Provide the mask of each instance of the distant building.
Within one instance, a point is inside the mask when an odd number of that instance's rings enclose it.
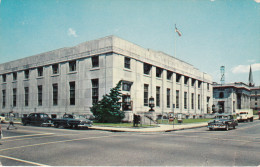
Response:
[[[174,112],[184,114],[188,117],[194,117],[211,112],[212,100],[212,77],[189,64],[185,62],[161,52],[145,49],[137,45],[114,36],[107,37],[83,43],[73,47],[69,47],[47,52],[37,55],[9,62],[0,65],[0,113],[6,113],[12,110],[21,114],[27,114],[31,112],[44,112],[50,114],[58,114],[58,116],[64,113],[87,114],[91,114],[90,107],[99,100],[101,100],[103,95],[107,93],[121,80],[122,82],[122,109],[126,114],[126,120],[132,120],[133,113],[143,113],[149,111],[149,98],[154,96],[155,102],[155,115],[162,115],[173,111],[173,104],[175,105]]]
[[[250,65],[249,76],[249,80],[248,84],[242,83],[243,82],[238,82],[227,84],[221,84],[213,83],[213,108],[214,112],[225,113],[231,113],[231,114],[236,112],[236,109],[249,109],[260,110],[260,86],[255,86],[253,80],[253,76],[251,67]]]
[[[251,87],[251,102],[250,107],[251,109],[260,111],[260,86],[254,86],[256,87]]]
[[[227,113],[232,114],[236,112],[236,109],[249,109],[250,107],[250,87],[246,84],[241,82],[237,82],[235,83],[226,84],[222,85],[222,84],[213,83],[213,103],[214,107],[213,108],[214,112],[225,113]]]

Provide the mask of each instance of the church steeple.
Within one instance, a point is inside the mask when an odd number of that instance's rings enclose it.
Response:
[[[251,66],[250,64],[249,78],[249,87],[254,87],[253,78]]]

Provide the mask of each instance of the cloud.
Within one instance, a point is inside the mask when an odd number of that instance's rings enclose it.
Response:
[[[260,3],[260,0],[255,0],[255,2]]]
[[[247,62],[252,63],[256,62],[256,60],[252,59],[251,60],[247,60]]]
[[[232,73],[236,74],[243,73],[249,73],[250,65],[239,65],[231,69]],[[252,71],[260,71],[260,63],[256,63],[251,65]]]
[[[67,32],[68,36],[78,37],[77,36],[76,31],[74,29],[70,28],[68,30],[68,34]]]

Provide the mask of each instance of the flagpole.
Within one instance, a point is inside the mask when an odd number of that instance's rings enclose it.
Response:
[[[174,56],[176,59],[176,40],[177,42],[176,37],[177,39],[176,32],[176,23],[175,26],[175,31],[174,35],[175,33],[174,37],[175,35],[174,39],[175,37],[174,46]]]
[[[174,37],[175,35],[174,39],[175,37],[174,48],[174,56],[176,59],[176,31]],[[176,23],[175,25],[175,32],[176,30]]]

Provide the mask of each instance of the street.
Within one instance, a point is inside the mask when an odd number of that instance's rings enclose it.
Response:
[[[256,166],[260,165],[260,121],[256,120],[251,123],[240,123],[237,129],[228,131],[217,130],[215,131],[210,131],[205,127],[186,130],[167,132],[140,133],[120,132],[113,132],[93,130],[81,130],[46,127],[27,126],[17,125],[18,129],[6,130],[7,124],[2,124],[4,139],[1,140],[0,151],[0,160],[3,166],[31,166],[38,165],[61,166],[111,166],[184,166]]]

